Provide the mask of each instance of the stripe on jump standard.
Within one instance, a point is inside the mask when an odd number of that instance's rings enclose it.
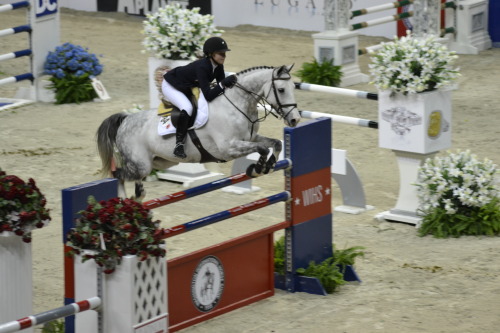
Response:
[[[378,100],[378,94],[350,89],[335,87],[326,86],[307,83],[301,83],[295,82],[295,89],[317,92],[321,92],[335,94],[363,99]]]
[[[33,75],[30,73],[27,73],[19,75],[10,77],[3,79],[0,80],[0,85],[17,82],[24,80],[29,80],[33,81],[34,79]]]
[[[4,54],[0,55],[0,61],[17,58],[24,56],[30,56],[32,53],[33,52],[29,49],[24,49],[26,50],[22,50]]]
[[[29,25],[21,25],[23,26],[19,26],[11,28],[0,30],[0,36],[3,36],[10,35],[22,32],[31,32],[32,30],[31,26]]]
[[[386,10],[394,8],[397,8],[412,4],[414,0],[404,0],[396,2],[383,4],[381,5],[370,7],[358,10],[355,10],[351,12],[351,18],[367,14]]]
[[[413,16],[413,11],[408,11],[410,12],[403,12],[403,13],[390,16],[388,16],[376,19],[355,24],[351,25],[350,30],[357,30],[368,27],[385,23],[396,21]]]
[[[0,8],[0,12],[3,12],[17,9],[25,7],[29,7],[30,5],[29,1],[21,1],[19,2],[5,5],[1,5]]]

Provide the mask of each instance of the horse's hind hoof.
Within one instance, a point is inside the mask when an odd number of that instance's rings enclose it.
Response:
[[[135,183],[135,197],[134,199],[139,202],[143,200],[145,196],[145,191],[142,183]]]

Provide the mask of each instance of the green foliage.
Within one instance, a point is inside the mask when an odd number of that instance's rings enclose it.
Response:
[[[438,207],[428,214],[423,216],[422,223],[418,231],[420,236],[424,236],[431,233],[436,238],[459,237],[462,235],[481,235],[494,236],[500,234],[500,200],[496,198],[483,206],[475,209],[468,210],[466,214],[448,214],[444,208]]]
[[[317,264],[312,260],[307,268],[300,268],[295,272],[300,275],[317,278],[321,283],[327,293],[333,293],[338,286],[345,284],[345,281],[343,276],[348,265],[354,265],[356,257],[360,256],[364,256],[363,247],[357,246],[341,250],[337,250],[334,244],[333,249],[332,257],[328,258],[319,264]],[[285,239],[283,235],[275,244],[274,249],[274,258],[275,272],[281,275],[285,275]]]
[[[325,60],[320,63],[319,64],[315,58],[312,62],[307,62],[302,64],[302,67],[296,74],[303,82],[327,86],[337,86],[340,84],[343,74],[341,71],[341,66],[337,66],[333,65],[333,59],[329,60]]]
[[[285,274],[285,238],[284,236],[274,243],[274,264],[275,270],[278,274],[283,275]]]
[[[65,333],[64,320],[55,320],[53,321],[48,322],[43,326],[42,333]]]
[[[56,104],[75,103],[80,104],[78,103],[91,101],[98,96],[93,87],[88,73],[86,73],[79,77],[69,74],[62,78],[52,77],[49,80],[53,83],[47,88],[55,90]]]

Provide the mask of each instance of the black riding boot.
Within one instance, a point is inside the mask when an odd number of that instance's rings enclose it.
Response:
[[[184,151],[184,141],[187,133],[189,120],[190,116],[188,114],[185,110],[181,110],[176,129],[176,145],[174,151],[174,155],[177,157],[182,158],[186,158],[186,155]]]

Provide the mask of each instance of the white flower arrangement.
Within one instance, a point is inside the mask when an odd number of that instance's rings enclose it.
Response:
[[[374,78],[373,84],[380,90],[390,90],[395,93],[399,93],[408,94],[434,90],[452,85],[459,76],[459,68],[452,68],[452,62],[459,57],[453,51],[449,51],[446,46],[440,43],[435,36],[427,36],[423,38],[412,37],[408,30],[407,36],[399,38],[396,37],[393,42],[386,43],[382,43],[381,48],[371,52],[371,57],[372,63],[369,65],[370,73]]]
[[[157,13],[151,14],[147,14],[147,20],[143,21],[144,30],[142,32],[145,36],[143,43],[146,50],[143,52],[149,52],[158,59],[187,60],[193,60],[203,55],[202,50],[203,44],[208,37],[216,36],[220,36],[223,30],[218,30],[213,23],[214,17],[211,15],[203,15],[199,14],[200,8],[187,9],[183,9],[178,2],[158,9]]]
[[[500,189],[495,181],[496,165],[489,159],[480,160],[468,150],[449,154],[445,156],[430,158],[420,167],[418,176],[417,191],[419,202],[419,214],[423,216],[422,223],[418,227],[421,235],[431,233],[438,237],[459,236],[463,234],[468,235],[477,235],[481,234],[494,235],[500,233]]]

